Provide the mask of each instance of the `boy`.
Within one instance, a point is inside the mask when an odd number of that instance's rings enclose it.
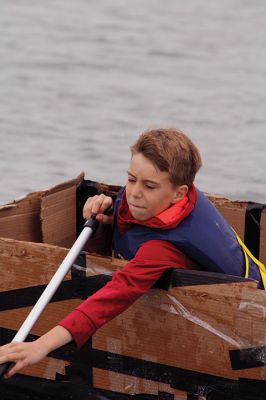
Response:
[[[197,172],[201,166],[201,158],[197,148],[185,134],[176,129],[160,129],[144,132],[131,148],[132,156],[129,167],[126,188],[121,190],[117,197],[114,207],[114,217],[107,216],[102,213],[113,204],[112,199],[106,195],[95,196],[88,199],[84,207],[84,217],[88,219],[94,213],[99,221],[105,224],[114,223],[114,252],[129,261],[121,270],[113,274],[112,281],[82,303],[54,328],[34,342],[28,343],[11,343],[0,348],[0,363],[13,360],[16,364],[7,372],[6,377],[11,376],[25,366],[39,361],[54,349],[74,340],[80,348],[98,328],[122,312],[144,293],[149,290],[168,268],[204,268],[209,270],[245,276],[245,270],[249,269],[249,276],[261,282],[260,274],[255,262],[247,254],[245,263],[244,252],[231,228],[207,199],[193,184]]]

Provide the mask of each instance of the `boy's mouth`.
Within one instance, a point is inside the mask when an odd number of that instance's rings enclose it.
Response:
[[[129,202],[129,206],[135,208],[142,209],[146,208],[141,206],[140,206],[130,203]]]

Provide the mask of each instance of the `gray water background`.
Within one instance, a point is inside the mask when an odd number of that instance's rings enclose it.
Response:
[[[204,164],[196,180],[197,185],[203,190],[223,195],[233,199],[245,199],[266,203],[265,171],[266,167],[266,0],[134,0],[74,0],[0,0],[0,204],[6,203],[29,192],[44,189],[85,172],[86,178],[109,183],[124,184],[129,156],[128,148],[142,131],[154,127],[178,127],[186,131],[201,151]]]

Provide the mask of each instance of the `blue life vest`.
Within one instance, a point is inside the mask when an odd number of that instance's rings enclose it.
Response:
[[[162,240],[170,242],[174,245],[188,257],[193,260],[204,269],[208,271],[223,273],[238,276],[245,276],[245,263],[243,250],[237,240],[235,233],[223,217],[203,193],[197,189],[197,198],[195,206],[191,213],[173,229],[164,229],[152,228],[139,225],[134,225],[122,235],[115,224],[114,234],[114,248],[115,256],[121,256],[128,261],[134,257],[139,247],[144,243],[151,240]],[[249,277],[261,283],[261,278],[259,270],[257,266],[252,259],[248,257]],[[115,216],[121,201],[124,188],[118,194],[115,204]]]

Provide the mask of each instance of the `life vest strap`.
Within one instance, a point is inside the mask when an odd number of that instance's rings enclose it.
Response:
[[[237,240],[243,251],[245,259],[245,268],[246,266],[245,273],[245,278],[248,278],[249,276],[249,262],[248,257],[256,264],[258,268],[262,279],[264,290],[266,290],[266,269],[265,265],[254,256],[246,246],[234,230],[233,228],[232,228],[236,236]]]

